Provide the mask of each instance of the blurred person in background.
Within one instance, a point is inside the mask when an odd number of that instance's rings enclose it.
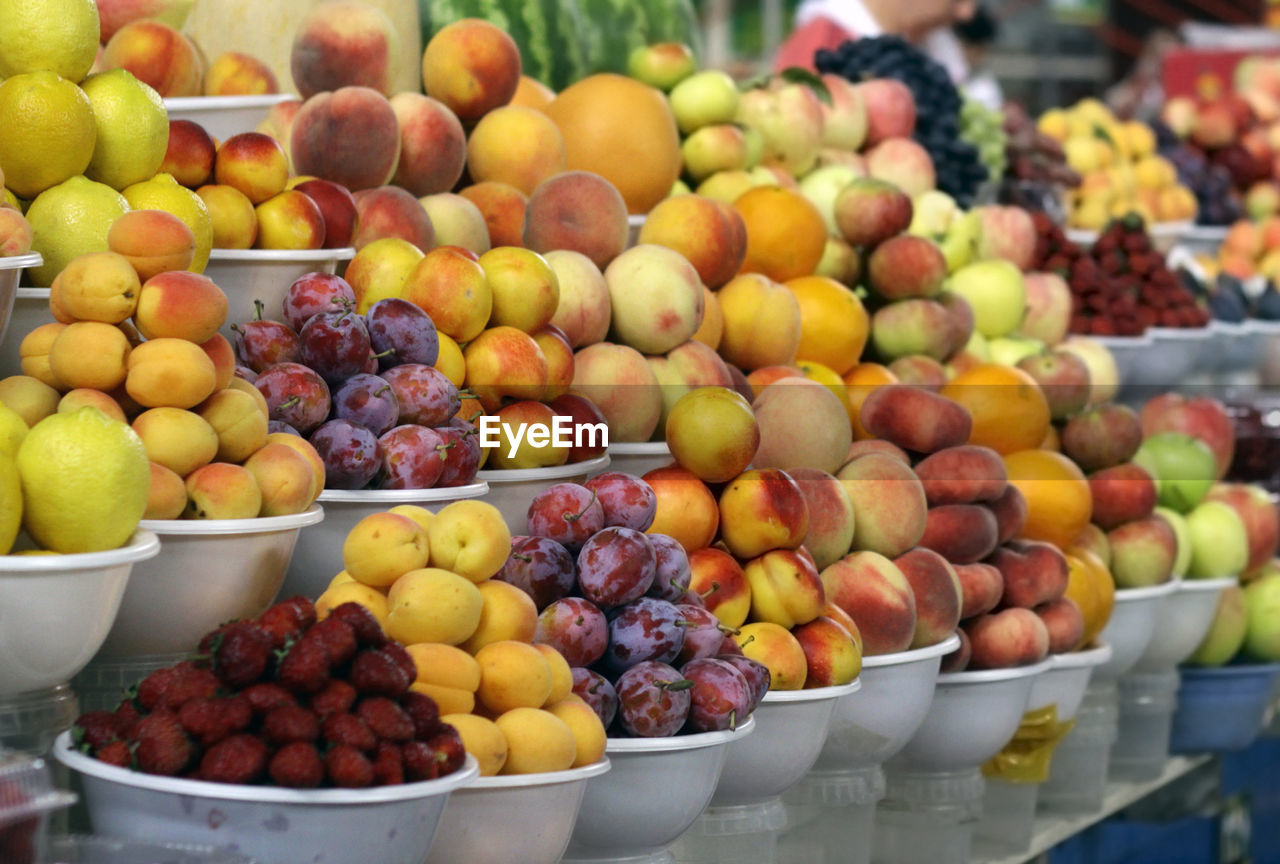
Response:
[[[993,111],[1003,108],[1004,100],[1002,89],[996,77],[986,65],[989,52],[999,36],[999,24],[985,7],[979,5],[970,19],[954,24],[953,30],[961,45],[968,72],[961,86],[967,96]]]
[[[1166,57],[1183,43],[1180,37],[1172,30],[1160,29],[1151,33],[1144,42],[1142,50],[1127,76],[1107,91],[1104,98],[1107,104],[1119,117],[1140,119],[1149,122],[1157,119],[1164,102],[1163,67]]]
[[[888,35],[899,35],[916,44],[944,66],[958,83],[967,75],[960,43],[950,31],[952,25],[969,19],[975,14],[976,0],[803,0],[797,12],[795,29],[784,42],[775,61],[775,70],[796,66],[814,70],[814,55],[820,50],[834,50],[847,40]]]

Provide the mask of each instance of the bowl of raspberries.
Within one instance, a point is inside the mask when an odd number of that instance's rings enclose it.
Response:
[[[116,710],[85,713],[55,744],[54,757],[79,775],[93,831],[107,836],[223,847],[271,864],[321,864],[367,860],[376,847],[379,861],[425,861],[449,793],[478,777],[477,761],[467,754],[457,730],[442,721],[433,699],[409,688],[418,673],[405,648],[387,637],[373,614],[354,602],[337,606],[321,621],[310,600],[297,596],[273,606],[256,619],[231,622],[204,636],[194,657],[152,673],[123,698]]]

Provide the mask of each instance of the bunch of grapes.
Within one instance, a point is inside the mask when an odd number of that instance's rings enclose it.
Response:
[[[961,138],[978,148],[979,158],[988,171],[991,181],[999,182],[1003,177],[1006,167],[1006,155],[1007,137],[1004,127],[1004,116],[1002,112],[988,108],[982,104],[971,99],[965,99],[960,112]]]
[[[979,189],[990,177],[990,170],[980,157],[979,148],[961,136],[961,112],[963,100],[946,69],[898,36],[886,36],[845,42],[835,51],[818,51],[814,64],[820,73],[838,75],[856,83],[871,79],[892,79],[900,81],[912,91],[916,107],[916,123],[913,138],[929,152],[936,170],[938,188],[950,195],[964,208],[971,206]]]

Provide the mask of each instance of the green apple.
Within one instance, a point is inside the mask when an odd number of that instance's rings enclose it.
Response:
[[[1044,351],[1045,345],[1040,340],[1014,336],[1002,336],[988,340],[987,346],[990,362],[1007,366],[1016,366],[1022,359],[1039,354]]]
[[[730,124],[718,124],[700,127],[683,141],[681,151],[685,171],[696,183],[720,171],[744,170],[748,161],[743,133],[737,126]]]
[[[1171,509],[1163,507],[1157,507],[1154,511],[1156,515],[1164,519],[1174,531],[1177,541],[1177,551],[1173,568],[1173,575],[1178,578],[1185,576],[1190,564],[1192,549],[1190,536],[1186,520],[1182,515]]]
[[[1185,662],[1190,665],[1205,667],[1223,666],[1236,656],[1245,641],[1249,623],[1249,614],[1245,591],[1233,584],[1220,594],[1214,618],[1209,630],[1196,650]]]
[[[967,299],[973,309],[976,330],[989,338],[1004,336],[1014,331],[1022,322],[1025,312],[1026,295],[1021,271],[1010,262],[1001,259],[970,263],[951,275],[945,287]]]
[[[751,126],[744,126],[743,132],[747,155],[746,169],[751,170],[760,164],[764,156],[765,140],[759,129]]]
[[[680,82],[696,71],[696,60],[691,49],[684,44],[672,42],[649,45],[642,45],[632,50],[628,58],[628,75],[648,85],[664,91],[669,91]]]
[[[1273,575],[1252,581],[1244,590],[1245,603],[1247,610],[1247,630],[1244,647],[1247,654],[1256,659],[1271,662],[1280,660],[1280,576]]]
[[[673,87],[669,95],[670,105],[680,131],[687,135],[705,126],[732,122],[739,109],[740,94],[732,78],[725,72],[718,70],[704,70],[686,77]]]
[[[1216,464],[1212,450],[1202,440],[1181,433],[1165,432],[1147,437],[1132,460],[1151,474],[1156,481],[1159,504],[1184,514],[1189,512],[1203,500],[1213,484]]]
[[[688,184],[683,180],[677,179],[674,183],[667,197],[675,197],[679,195],[692,194],[692,191]]]
[[[962,215],[955,200],[950,196],[938,190],[928,190],[917,196],[913,203],[913,218],[907,232],[914,235],[934,238],[948,234],[953,222]]]
[[[967,351],[973,354],[983,362],[992,362],[992,359],[988,340],[981,334],[975,330],[971,335],[963,350]]]
[[[852,167],[845,165],[828,165],[812,171],[798,182],[798,191],[816,207],[826,223],[829,234],[840,236],[834,215],[835,201],[841,191],[860,175]]]
[[[1186,517],[1187,531],[1190,538],[1191,558],[1186,575],[1192,579],[1237,576],[1244,571],[1248,560],[1248,539],[1243,522],[1232,506],[1216,501],[1206,501],[1194,508]]]
[[[945,236],[938,241],[947,262],[949,274],[954,274],[971,263],[976,255],[976,246],[980,231],[980,224],[975,214],[958,214],[951,222]]]

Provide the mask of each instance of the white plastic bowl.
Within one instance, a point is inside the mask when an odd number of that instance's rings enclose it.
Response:
[[[159,536],[163,543],[159,556],[135,568],[115,622],[99,656],[114,658],[178,654],[194,650],[202,636],[229,620],[256,616],[266,609],[279,593],[300,529],[320,522],[326,514],[317,504],[302,513],[279,517],[215,520],[142,520],[141,526]]]
[[[139,528],[126,546],[108,551],[64,555],[0,557],[0,696],[48,689],[68,681],[82,670],[99,650],[115,619],[135,563],[157,556],[161,545],[155,533]]]
[[[1090,339],[1106,347],[1111,354],[1116,364],[1118,380],[1121,386],[1137,383],[1143,367],[1145,353],[1150,350],[1155,343],[1152,335],[1145,334],[1137,336],[1089,336]]]
[[[524,775],[480,777],[467,787],[451,795],[442,817],[426,864],[508,864],[518,861],[522,864],[558,864],[568,844],[589,780],[610,771],[610,762],[607,758],[588,766],[564,771]]]
[[[1154,249],[1161,254],[1166,254],[1195,226],[1193,221],[1184,220],[1171,222],[1157,222],[1149,223],[1146,228]],[[1067,229],[1066,234],[1068,240],[1085,247],[1091,247],[1101,234],[1097,230]]]
[[[1214,353],[1214,345],[1217,335],[1211,325],[1196,327],[1177,328],[1163,327],[1151,327],[1148,331],[1153,338],[1158,349],[1164,348],[1169,351],[1180,351],[1192,357],[1190,369],[1191,373],[1206,371],[1206,364],[1210,372],[1216,364]],[[1170,386],[1182,383],[1176,379],[1169,379]]]
[[[0,341],[3,341],[9,325],[20,279],[24,269],[43,265],[43,258],[39,253],[32,252],[16,256],[0,257]]]
[[[751,734],[755,727],[754,718],[734,730],[663,738],[610,739],[606,751],[612,765],[610,772],[590,780],[564,861],[582,863],[636,859],[651,860],[659,856],[694,823],[712,799],[727,755],[729,744]]]
[[[324,523],[319,527],[306,533],[295,549],[280,590],[280,597],[301,595],[313,598],[318,597],[337,573],[343,569],[342,546],[348,533],[363,518],[405,503],[436,509],[458,500],[483,497],[489,489],[485,483],[479,482],[462,486],[411,490],[324,490],[318,499],[324,510]]]
[[[1236,323],[1211,321],[1211,329],[1215,337],[1212,341],[1215,350],[1204,354],[1215,356],[1217,361],[1213,370],[1217,375],[1241,372],[1252,372],[1257,369],[1262,361],[1266,347],[1267,339],[1264,333],[1256,327],[1253,320],[1247,320]]]
[[[0,343],[0,377],[22,374],[19,350],[22,339],[38,326],[55,321],[49,309],[49,288],[18,287],[8,316]]]
[[[355,253],[353,246],[334,249],[296,250],[246,250],[212,249],[204,273],[220,287],[228,297],[228,314],[221,331],[229,340],[232,335],[231,327],[254,319],[256,299],[264,303],[262,318],[282,321],[283,303],[293,282],[302,276],[313,272],[336,273],[338,262],[351,260]]]
[[[859,691],[840,700],[834,712],[826,741],[815,767],[822,771],[858,771],[882,764],[899,751],[915,733],[929,712],[942,659],[959,646],[959,636],[952,635],[939,644],[911,651],[864,657],[860,679],[862,686]]]
[[[483,470],[477,473],[477,480],[488,483],[489,490],[484,499],[500,511],[513,534],[523,534],[527,526],[527,511],[532,500],[540,491],[560,483],[581,483],[591,476],[603,472],[610,464],[610,458],[608,454],[596,458],[577,463],[545,468],[504,470],[500,469]]]
[[[1212,625],[1220,596],[1230,586],[1236,584],[1234,576],[1217,579],[1184,579],[1177,581],[1175,590],[1159,605],[1151,640],[1131,671],[1138,673],[1166,672],[1183,662],[1194,652]]]
[[[1094,648],[1050,656],[1050,669],[1034,679],[1031,695],[1028,701],[1028,710],[1036,710],[1052,705],[1056,706],[1057,718],[1061,722],[1074,718],[1081,705],[1094,669],[1108,661],[1112,655],[1111,645],[1103,644]]]
[[[1115,592],[1115,602],[1111,617],[1099,637],[1100,642],[1110,645],[1113,650],[1111,659],[1094,670],[1093,678],[1094,682],[1114,682],[1130,671],[1143,655],[1152,640],[1160,607],[1177,588],[1177,583],[1172,581],[1159,585],[1142,588],[1120,589]]]
[[[913,737],[889,763],[892,767],[909,772],[949,772],[981,765],[997,753],[1009,742],[1021,723],[1036,678],[1051,667],[1051,662],[1046,660],[1038,664],[1017,668],[949,673],[938,676],[935,694],[927,716]]]
[[[182,119],[195,122],[202,126],[208,134],[222,142],[236,134],[255,131],[257,126],[266,118],[271,108],[276,104],[298,98],[295,94],[285,93],[265,95],[167,98],[163,100],[170,121]]]
[[[464,767],[444,779],[375,788],[306,790],[225,784],[150,775],[103,763],[74,749],[69,732],[59,736],[54,748],[54,758],[78,774],[94,832],[118,838],[224,847],[270,864],[346,864],[368,860],[373,849],[379,861],[420,862],[425,859],[449,794],[478,777],[478,762],[469,755]]]
[[[628,248],[637,245],[640,231],[644,224],[647,218],[647,214],[633,214],[628,216]]]
[[[730,744],[727,759],[710,806],[717,807],[761,803],[777,797],[802,779],[816,762],[826,738],[836,706],[843,698],[852,698],[862,685],[856,679],[848,685],[790,691],[768,691],[752,715],[756,722],[756,729],[751,738]]]
[[[674,463],[669,446],[664,440],[659,442],[611,443],[608,449],[609,462],[608,469],[633,474],[639,477],[652,470],[669,466]]]
[[[1188,248],[1191,252],[1216,255],[1226,237],[1229,230],[1229,226],[1204,226],[1192,224],[1181,232],[1178,239],[1178,244]]]

